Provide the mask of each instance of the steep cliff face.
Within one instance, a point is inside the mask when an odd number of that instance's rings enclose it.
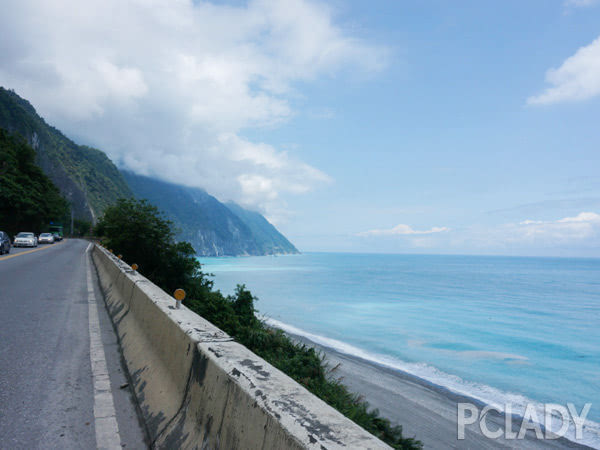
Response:
[[[191,242],[198,254],[205,256],[219,256],[260,255],[290,253],[298,253],[294,246],[258,213],[248,211],[235,204],[225,205],[201,189],[185,187],[124,171],[123,174],[136,197],[146,199],[160,209],[174,223],[179,239]]]
[[[22,135],[37,152],[37,163],[58,188],[71,205],[76,218],[94,221],[102,212],[104,208],[119,198],[133,196],[129,188],[117,168],[103,152],[89,147],[77,145],[58,130],[50,126],[36,112],[32,105],[12,91],[0,87],[0,127],[10,132]]]
[[[282,234],[263,216],[257,212],[248,210],[232,202],[229,202],[225,204],[235,215],[239,217],[250,230],[255,240],[264,254],[289,254],[298,253],[298,251],[292,243]]]

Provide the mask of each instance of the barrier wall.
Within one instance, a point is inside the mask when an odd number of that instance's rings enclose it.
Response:
[[[244,449],[377,449],[389,447],[335,410],[287,376],[233,340],[225,333],[184,306],[176,310],[174,299],[106,250],[95,245],[92,254],[109,313],[117,331],[124,357],[153,447],[161,448]]]

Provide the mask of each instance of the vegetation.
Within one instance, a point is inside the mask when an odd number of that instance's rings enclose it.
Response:
[[[231,212],[241,219],[250,230],[255,240],[261,248],[262,254],[278,254],[282,253],[287,254],[299,253],[292,243],[283,235],[266,219],[260,213],[246,209],[233,202],[228,202],[224,204]]]
[[[123,255],[124,259],[132,263],[137,263],[142,273],[156,284],[167,291],[172,292],[178,288],[182,288],[191,293],[203,278],[199,271],[199,264],[194,257],[194,250],[188,242],[176,242],[170,222],[156,208],[145,200],[119,199],[115,205],[107,208],[95,227],[95,234],[102,237],[102,241],[104,245]]]
[[[35,151],[21,137],[11,135],[0,127],[0,222],[5,231],[11,236],[20,231],[31,231],[37,233],[41,232],[52,220],[62,220],[67,216],[69,209],[68,203],[60,194],[59,190],[35,163]]]
[[[73,237],[82,237],[91,235],[92,229],[92,223],[89,221],[81,219],[75,219],[73,222]]]
[[[146,199],[159,208],[173,223],[177,239],[191,242],[198,255],[259,255],[279,253],[297,253],[295,247],[264,218],[258,213],[250,212],[232,203],[224,204],[201,189],[186,187],[123,171],[123,175],[136,197]]]
[[[103,244],[115,252],[123,255],[124,260],[139,264],[139,271],[169,293],[182,287],[187,293],[186,305],[193,310],[229,334],[242,344],[284,372],[362,427],[395,448],[420,448],[420,442],[402,436],[401,426],[392,426],[388,420],[380,417],[377,410],[369,410],[368,404],[334,378],[321,355],[312,348],[295,343],[281,331],[269,327],[256,318],[254,306],[256,299],[244,286],[239,286],[233,295],[226,296],[213,289],[213,283],[201,271],[192,246],[185,242],[175,242],[171,224],[156,208],[145,201],[123,199],[106,209],[95,230],[102,239]]]
[[[106,155],[99,150],[76,144],[55,128],[47,124],[36,112],[32,105],[13,91],[0,87],[0,126],[12,133],[17,133],[25,137],[37,152],[37,162],[44,171],[63,192],[72,192],[74,197],[70,199],[73,205],[76,217],[90,219],[95,215],[100,215],[104,208],[113,203],[119,198],[131,196],[129,188],[118,170]]]

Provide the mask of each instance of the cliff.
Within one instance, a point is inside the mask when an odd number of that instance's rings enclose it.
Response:
[[[132,196],[131,191],[115,165],[102,151],[85,146],[77,145],[55,128],[47,124],[30,103],[12,91],[0,87],[0,127],[13,134],[20,134],[36,151],[36,162],[59,189],[61,193],[71,204],[75,218],[87,220],[93,222],[101,215],[104,208],[119,198]]]
[[[204,256],[269,255],[273,254],[298,253],[297,249],[271,224],[259,213],[247,210],[233,203],[224,204],[201,189],[187,187],[166,182],[149,177],[139,175],[123,170],[122,174],[137,198],[146,199],[160,209],[173,223],[177,232],[177,238],[191,243],[198,254]]]

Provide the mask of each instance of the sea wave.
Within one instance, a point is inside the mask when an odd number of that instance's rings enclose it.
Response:
[[[458,376],[446,373],[426,363],[415,363],[403,361],[393,357],[369,352],[342,341],[308,332],[289,324],[270,318],[261,317],[267,324],[288,333],[306,338],[315,343],[344,354],[362,359],[390,369],[401,371],[457,394],[464,396],[493,407],[502,412],[506,412],[506,405],[510,405],[512,414],[523,417],[528,405],[533,405],[537,416],[542,422],[545,416],[544,405],[517,393],[506,392],[484,384],[467,381]],[[600,424],[586,419],[582,439],[575,439],[575,424],[571,421],[564,437],[576,443],[600,449]],[[551,430],[558,430],[561,424],[555,417],[551,425]],[[578,405],[579,409],[584,405]]]

